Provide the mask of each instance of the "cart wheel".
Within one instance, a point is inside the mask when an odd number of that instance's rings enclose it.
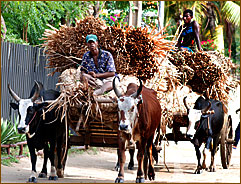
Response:
[[[228,169],[230,163],[232,152],[233,137],[232,120],[231,116],[229,116],[226,124],[221,133],[221,150],[220,148],[221,158],[222,166],[224,169]]]

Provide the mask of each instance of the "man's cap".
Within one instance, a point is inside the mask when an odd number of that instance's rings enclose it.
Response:
[[[98,39],[96,35],[92,34],[86,36],[86,41],[87,43],[92,40],[92,41],[96,42]]]

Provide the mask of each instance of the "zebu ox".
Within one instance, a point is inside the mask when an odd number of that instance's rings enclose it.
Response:
[[[119,183],[124,182],[124,166],[126,158],[125,155],[126,144],[128,143],[133,145],[135,141],[138,151],[137,155],[138,165],[136,183],[144,183],[143,162],[145,148],[147,151],[149,161],[148,176],[150,180],[154,180],[155,177],[153,160],[152,159],[152,148],[154,135],[157,128],[159,127],[161,119],[161,107],[157,98],[156,92],[143,86],[140,79],[140,84],[139,88],[136,84],[132,83],[128,85],[126,93],[123,95],[118,91],[115,85],[115,77],[113,83],[113,88],[117,97],[118,106],[119,122],[119,130],[120,138],[118,139],[119,145],[120,155],[119,160],[120,166],[120,170],[118,176],[114,182]]]
[[[188,114],[189,124],[187,135],[191,135],[193,137],[191,142],[194,144],[195,149],[198,162],[197,170],[195,170],[195,174],[200,174],[202,171],[202,169],[206,169],[205,157],[207,150],[211,149],[211,163],[208,169],[212,172],[216,171],[215,164],[214,160],[218,145],[219,144],[221,131],[225,122],[227,118],[227,108],[220,101],[211,99],[205,99],[201,95],[196,101],[193,109],[188,109],[186,102],[186,96],[184,99],[184,104],[187,109]],[[203,142],[206,144],[203,154],[204,154],[204,160],[201,166],[201,155],[200,148]],[[213,146],[210,145],[213,140]]]
[[[32,168],[31,174],[27,182],[37,182],[37,178],[36,165],[37,157],[34,150],[39,150],[44,149],[44,161],[43,165],[42,170],[38,176],[43,178],[47,176],[47,161],[49,157],[51,164],[51,170],[49,180],[57,180],[58,176],[63,178],[63,167],[61,162],[62,156],[62,145],[66,137],[66,130],[65,123],[60,121],[60,117],[56,114],[54,109],[51,111],[43,114],[43,108],[49,104],[45,101],[54,100],[61,94],[57,91],[53,90],[44,90],[42,84],[35,81],[35,84],[32,90],[28,99],[21,99],[11,88],[9,84],[8,85],[9,92],[14,99],[18,103],[10,103],[11,107],[16,110],[18,110],[19,118],[18,132],[21,134],[26,134],[28,148],[30,153]],[[55,156],[54,152],[56,147],[57,144],[57,154],[58,158],[57,175],[54,165]],[[66,161],[67,155],[65,155],[64,161]],[[48,144],[50,144],[50,150],[48,145]]]

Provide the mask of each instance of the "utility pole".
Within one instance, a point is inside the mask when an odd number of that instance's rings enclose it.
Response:
[[[158,12],[158,23],[159,27],[158,25],[158,30],[159,32],[162,28],[163,30],[164,24],[164,5],[165,1],[159,1]]]
[[[129,14],[129,19],[128,23],[130,27],[132,25],[136,27],[141,27],[142,15],[142,1],[129,1],[130,8],[129,11],[130,9]],[[132,12],[132,5],[133,7],[134,10]]]

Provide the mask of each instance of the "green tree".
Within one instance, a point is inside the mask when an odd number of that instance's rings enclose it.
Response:
[[[171,25],[167,27],[167,31],[170,36],[175,34],[182,19],[182,14],[185,9],[190,9],[194,10],[194,16],[195,20],[199,23],[200,27],[201,41],[204,41],[209,39],[216,38],[216,43],[224,41],[225,55],[230,56],[234,59],[239,61],[240,56],[239,52],[240,50],[239,43],[240,39],[239,36],[240,30],[239,32],[240,26],[240,2],[238,1],[186,1],[165,1],[165,17],[164,24],[166,27],[169,23]],[[224,38],[221,40],[217,38]],[[223,28],[222,32],[220,30]]]
[[[1,1],[1,12],[5,22],[7,30],[6,36],[6,40],[15,42],[20,43],[28,43],[32,45],[37,45],[43,43],[38,39],[41,38],[44,31],[47,27],[47,24],[50,24],[58,29],[60,23],[65,23],[69,25],[75,22],[75,18],[82,18],[89,14],[89,6],[95,3],[84,1]]]

